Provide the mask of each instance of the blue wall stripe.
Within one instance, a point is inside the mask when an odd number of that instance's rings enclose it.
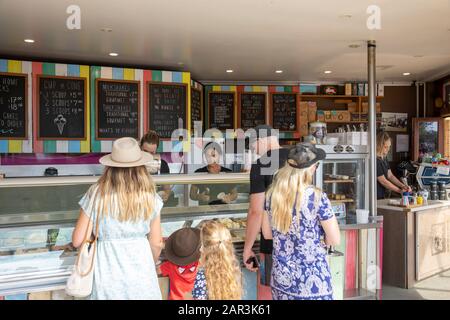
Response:
[[[8,153],[8,140],[0,140],[0,153]]]
[[[182,83],[182,73],[180,72],[172,72],[172,82]]]
[[[284,87],[282,86],[276,86],[276,92],[284,92]]]
[[[0,59],[0,72],[7,72],[7,60],[3,59]]]
[[[81,145],[80,141],[69,141],[68,148],[68,152],[71,153],[79,153],[81,150]]]
[[[222,86],[221,90],[224,91],[230,91],[230,86]]]
[[[251,92],[252,90],[252,86],[244,86],[244,91],[247,92]]]
[[[113,68],[112,71],[112,75],[113,79],[118,79],[122,80],[123,78],[123,68]]]
[[[78,77],[80,74],[80,67],[79,65],[69,64],[67,66],[67,72],[68,76],[74,76]]]

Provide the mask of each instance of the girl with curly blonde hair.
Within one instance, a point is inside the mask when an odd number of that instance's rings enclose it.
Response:
[[[240,300],[242,297],[242,277],[239,263],[236,257],[230,232],[224,225],[217,221],[207,221],[202,227],[201,232],[201,240],[202,244],[201,249],[200,267],[198,271],[192,295],[193,298],[199,300]]]

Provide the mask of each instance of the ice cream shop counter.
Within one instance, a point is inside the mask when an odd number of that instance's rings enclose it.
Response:
[[[378,215],[383,216],[384,220],[383,282],[390,285],[405,288],[411,288],[418,282],[424,279],[450,269],[450,201],[429,200],[426,205],[402,207],[389,200],[378,200]]]
[[[72,232],[79,214],[78,201],[91,185],[96,182],[98,176],[73,177],[11,178],[0,180],[0,299],[68,299],[63,290],[76,258],[76,252],[71,243]],[[184,226],[199,226],[204,220],[218,219],[230,229],[238,258],[242,261],[241,257],[245,235],[249,180],[248,174],[237,174],[232,173],[216,175],[198,174],[170,175],[153,177],[157,186],[170,185],[173,192],[173,199],[165,204],[161,214],[163,233],[163,237],[167,237],[176,230]],[[376,271],[381,268],[382,233],[382,217],[370,217],[368,223],[358,224],[351,214],[344,219],[340,219],[341,237],[341,244],[330,251],[329,260],[333,277],[334,290],[336,299],[377,299],[381,297],[381,273]],[[200,184],[225,188],[237,188],[238,194],[237,198],[229,204],[201,205],[189,198],[189,191],[192,185]],[[262,297],[255,273],[244,271],[244,281],[246,285],[244,299],[256,299]],[[260,242],[256,241],[253,251],[258,252]],[[167,283],[161,285],[162,290],[167,290]],[[163,292],[163,296],[167,296],[167,292]]]

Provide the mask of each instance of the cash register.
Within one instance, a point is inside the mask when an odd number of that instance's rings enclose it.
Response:
[[[438,196],[439,200],[450,200],[450,166],[446,165],[435,165],[428,163],[421,163],[417,172],[416,177],[421,190],[426,190],[430,191],[430,198],[428,199],[434,200],[431,193],[435,189],[439,193]]]

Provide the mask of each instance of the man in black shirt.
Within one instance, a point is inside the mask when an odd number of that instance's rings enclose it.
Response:
[[[258,269],[253,267],[252,263],[247,263],[248,259],[255,255],[252,249],[257,236],[261,229],[264,210],[265,193],[272,182],[274,173],[286,163],[289,150],[280,147],[278,139],[278,131],[267,125],[260,125],[255,128],[255,132],[250,137],[250,148],[255,150],[256,153],[261,156],[251,167],[250,178],[250,200],[249,209],[247,217],[247,224],[246,237],[243,255],[243,261],[249,271],[255,271]],[[260,252],[267,255],[271,255],[272,251],[272,240],[265,240],[261,234],[260,248]],[[270,274],[270,268],[266,267],[266,275]]]

